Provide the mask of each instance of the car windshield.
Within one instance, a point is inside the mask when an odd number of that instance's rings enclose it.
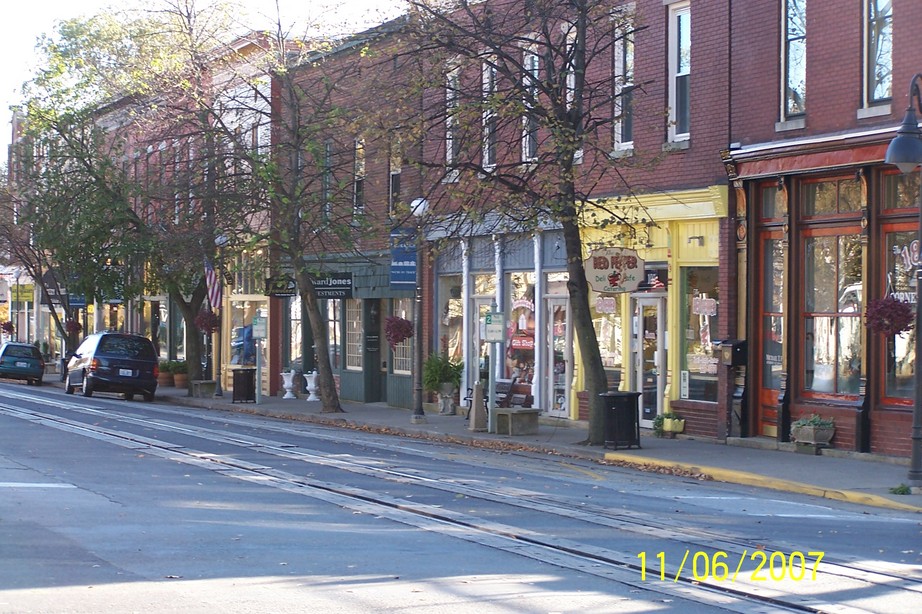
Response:
[[[108,354],[132,358],[151,360],[155,358],[151,343],[145,339],[132,337],[108,336],[102,339],[98,351]]]
[[[40,356],[37,348],[21,346],[8,346],[5,352],[5,355],[18,358],[39,358]]]

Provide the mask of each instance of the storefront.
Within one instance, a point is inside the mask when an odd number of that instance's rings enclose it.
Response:
[[[908,431],[915,394],[913,375],[916,365],[913,330],[887,335],[870,330],[865,316],[868,303],[886,297],[915,306],[915,271],[920,265],[918,231],[919,174],[904,175],[880,163],[887,143],[855,144],[831,152],[813,153],[809,141],[798,152],[775,152],[767,148],[735,152],[739,226],[748,238],[739,248],[748,255],[749,297],[753,310],[747,325],[749,333],[748,435],[787,440],[790,420],[812,412],[835,420],[836,432],[833,444],[836,448],[900,455],[909,455]]]

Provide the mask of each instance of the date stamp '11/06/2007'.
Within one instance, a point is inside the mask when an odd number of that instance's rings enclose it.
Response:
[[[674,574],[666,572],[666,552],[660,552],[655,555],[659,572],[650,579],[678,582],[686,572],[684,578],[702,582],[711,580],[719,582],[745,580],[752,582],[781,581],[786,579],[794,581],[816,580],[817,569],[826,552],[814,551],[805,552],[793,551],[788,555],[780,551],[770,552],[746,549],[738,556],[723,551],[711,552],[686,550],[679,566]],[[647,581],[648,561],[646,552],[640,552],[636,557],[640,559],[641,581]],[[743,569],[744,564],[748,561],[755,565],[751,568]]]

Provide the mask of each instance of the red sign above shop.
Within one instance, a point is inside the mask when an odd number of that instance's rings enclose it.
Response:
[[[588,284],[595,291],[605,294],[628,292],[635,291],[644,279],[644,270],[645,262],[634,249],[612,247],[594,250],[584,262],[584,266]]]

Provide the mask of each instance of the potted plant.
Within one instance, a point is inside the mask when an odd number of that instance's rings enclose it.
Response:
[[[883,334],[888,337],[900,334],[912,328],[913,322],[915,316],[914,311],[910,304],[898,300],[892,294],[883,298],[870,301],[867,306],[865,313],[865,321],[867,326],[871,331]]]
[[[385,336],[393,352],[398,344],[412,337],[414,333],[413,328],[413,323],[403,318],[396,316],[388,316],[385,321]]]
[[[181,360],[177,361],[171,361],[170,370],[173,376],[174,382],[174,386],[178,388],[188,388],[188,366],[186,361]]]
[[[437,353],[429,355],[423,366],[423,385],[425,389],[439,394],[440,400],[440,413],[450,415],[455,413],[452,401],[455,392],[460,386],[463,364],[451,361],[446,354]]]
[[[833,437],[835,432],[834,418],[824,418],[815,413],[808,416],[804,416],[793,422],[790,429],[791,439],[797,443],[809,444],[817,446],[827,446]]]
[[[158,379],[158,386],[162,387],[165,386],[174,386],[174,379],[171,370],[172,366],[171,361],[163,360],[159,362]]]

